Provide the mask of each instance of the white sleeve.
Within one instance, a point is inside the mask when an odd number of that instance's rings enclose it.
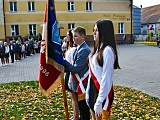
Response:
[[[102,72],[102,76],[100,84],[100,88],[98,96],[96,103],[102,103],[107,97],[108,99],[108,95],[112,86],[112,77],[114,69],[114,63],[115,59],[113,50],[112,49],[112,48],[107,46],[104,51],[103,54],[103,65]]]

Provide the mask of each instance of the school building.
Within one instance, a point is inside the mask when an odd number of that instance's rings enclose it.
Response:
[[[127,43],[133,43],[132,38],[133,29],[132,26],[132,12],[133,0],[54,0],[55,2],[56,14],[59,27],[59,29],[61,37],[65,36],[68,30],[77,26],[82,26],[86,28],[87,36],[86,40],[87,38],[88,43],[92,42],[93,26],[96,20],[101,19],[109,19],[113,21],[116,38],[117,41],[121,41],[124,34],[127,36]],[[7,36],[11,36],[20,35],[23,37],[28,35],[35,36],[42,32],[42,28],[44,13],[45,5],[46,1],[44,0],[0,0],[0,10],[1,8],[0,15],[0,39],[3,39]]]

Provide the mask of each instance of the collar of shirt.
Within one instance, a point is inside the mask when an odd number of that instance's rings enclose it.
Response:
[[[80,47],[85,41],[83,42],[79,45],[78,45],[76,49],[78,50]]]

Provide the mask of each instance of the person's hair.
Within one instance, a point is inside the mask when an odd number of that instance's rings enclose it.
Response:
[[[86,36],[86,31],[84,27],[80,26],[79,26],[75,28],[74,27],[73,32],[80,34],[78,35],[82,35]]]
[[[100,20],[96,21],[97,22],[93,25],[95,26],[96,24],[98,29],[99,35],[99,40],[95,42],[94,40],[94,45],[91,55],[93,56],[96,52],[97,51],[98,51],[97,60],[98,64],[101,66],[103,66],[103,52],[106,46],[111,46],[113,49],[116,57],[115,60],[114,65],[114,69],[120,69],[119,63],[118,60],[118,56],[117,51],[115,38],[114,29],[112,21],[104,19]]]
[[[67,34],[69,35],[70,39],[71,40],[67,41],[67,49],[68,51],[69,47],[73,47],[74,45],[73,37],[72,30],[74,29],[69,29],[71,30],[68,30]]]

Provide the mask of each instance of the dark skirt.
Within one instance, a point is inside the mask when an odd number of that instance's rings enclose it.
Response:
[[[5,56],[5,54],[1,52],[0,54],[0,58],[4,58]]]
[[[5,53],[5,58],[8,58],[9,57],[9,53],[7,53],[6,55]]]
[[[89,105],[91,110],[95,113],[94,109],[94,105],[96,102],[98,95],[99,92],[96,87],[92,79],[92,76],[90,80],[90,85],[89,98]],[[114,97],[114,89],[112,92],[113,92],[111,95],[111,98],[109,100],[110,105],[112,105]],[[102,104],[102,109],[104,105],[106,100],[104,100]]]
[[[65,79],[64,77],[65,83],[65,89],[68,91],[73,91],[69,89],[68,83],[70,75],[70,72],[68,70],[65,75]]]
[[[94,105],[96,102],[96,100],[98,96],[98,92],[99,92],[96,87],[91,77],[90,81],[90,85],[89,98],[89,104],[90,108],[94,113]]]

